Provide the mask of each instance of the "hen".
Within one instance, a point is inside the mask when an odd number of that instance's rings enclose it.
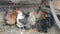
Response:
[[[33,10],[29,13],[28,22],[26,25],[29,26],[31,26],[27,28],[29,28],[34,27],[36,22],[36,19],[34,10]]]
[[[48,13],[45,12],[45,18],[46,16],[45,22],[46,20],[46,24],[50,29],[52,27],[54,23],[54,19],[52,14]]]
[[[6,24],[12,25],[16,23],[16,19],[17,13],[15,8],[12,13],[8,14],[5,16]]]
[[[36,20],[36,25],[37,31],[38,31],[41,32],[39,31],[43,32],[47,32],[48,29],[46,24],[45,19],[46,19],[45,16],[44,12],[40,10],[39,12],[39,16],[37,22]]]

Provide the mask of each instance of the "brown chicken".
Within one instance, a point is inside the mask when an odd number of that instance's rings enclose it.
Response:
[[[6,20],[6,24],[7,24],[11,25],[16,23],[16,19],[17,13],[17,9],[14,9],[12,13],[6,15],[5,20]]]
[[[40,11],[39,12],[39,19],[45,19],[44,12]]]

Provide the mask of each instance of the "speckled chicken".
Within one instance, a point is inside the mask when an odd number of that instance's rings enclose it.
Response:
[[[29,14],[27,26],[31,26],[27,28],[31,28],[33,26],[34,28],[36,21],[36,19],[34,10],[31,10],[31,12]]]

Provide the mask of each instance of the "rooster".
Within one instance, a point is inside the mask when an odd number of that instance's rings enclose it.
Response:
[[[11,12],[13,13],[8,14],[5,16],[6,24],[11,25],[12,25],[16,23],[16,21],[17,11],[16,13],[17,9],[15,9]]]
[[[17,21],[16,19],[17,23],[17,25],[16,23],[17,27],[21,28],[25,28],[25,29],[30,27],[28,21],[29,16],[29,12],[28,11],[25,15],[22,11],[18,10],[17,13],[18,11],[17,17]]]
[[[16,27],[23,28],[24,26],[24,22],[25,24],[24,20],[24,16],[25,17],[22,12],[23,11],[18,10],[17,12],[18,12],[16,21],[17,21],[16,25],[18,26]]]

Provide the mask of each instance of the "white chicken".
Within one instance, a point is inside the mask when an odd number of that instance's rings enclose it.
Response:
[[[16,25],[20,28],[25,26],[18,20],[23,19],[24,19],[24,17],[22,11],[18,10],[17,13],[18,11],[17,20],[17,24]]]

